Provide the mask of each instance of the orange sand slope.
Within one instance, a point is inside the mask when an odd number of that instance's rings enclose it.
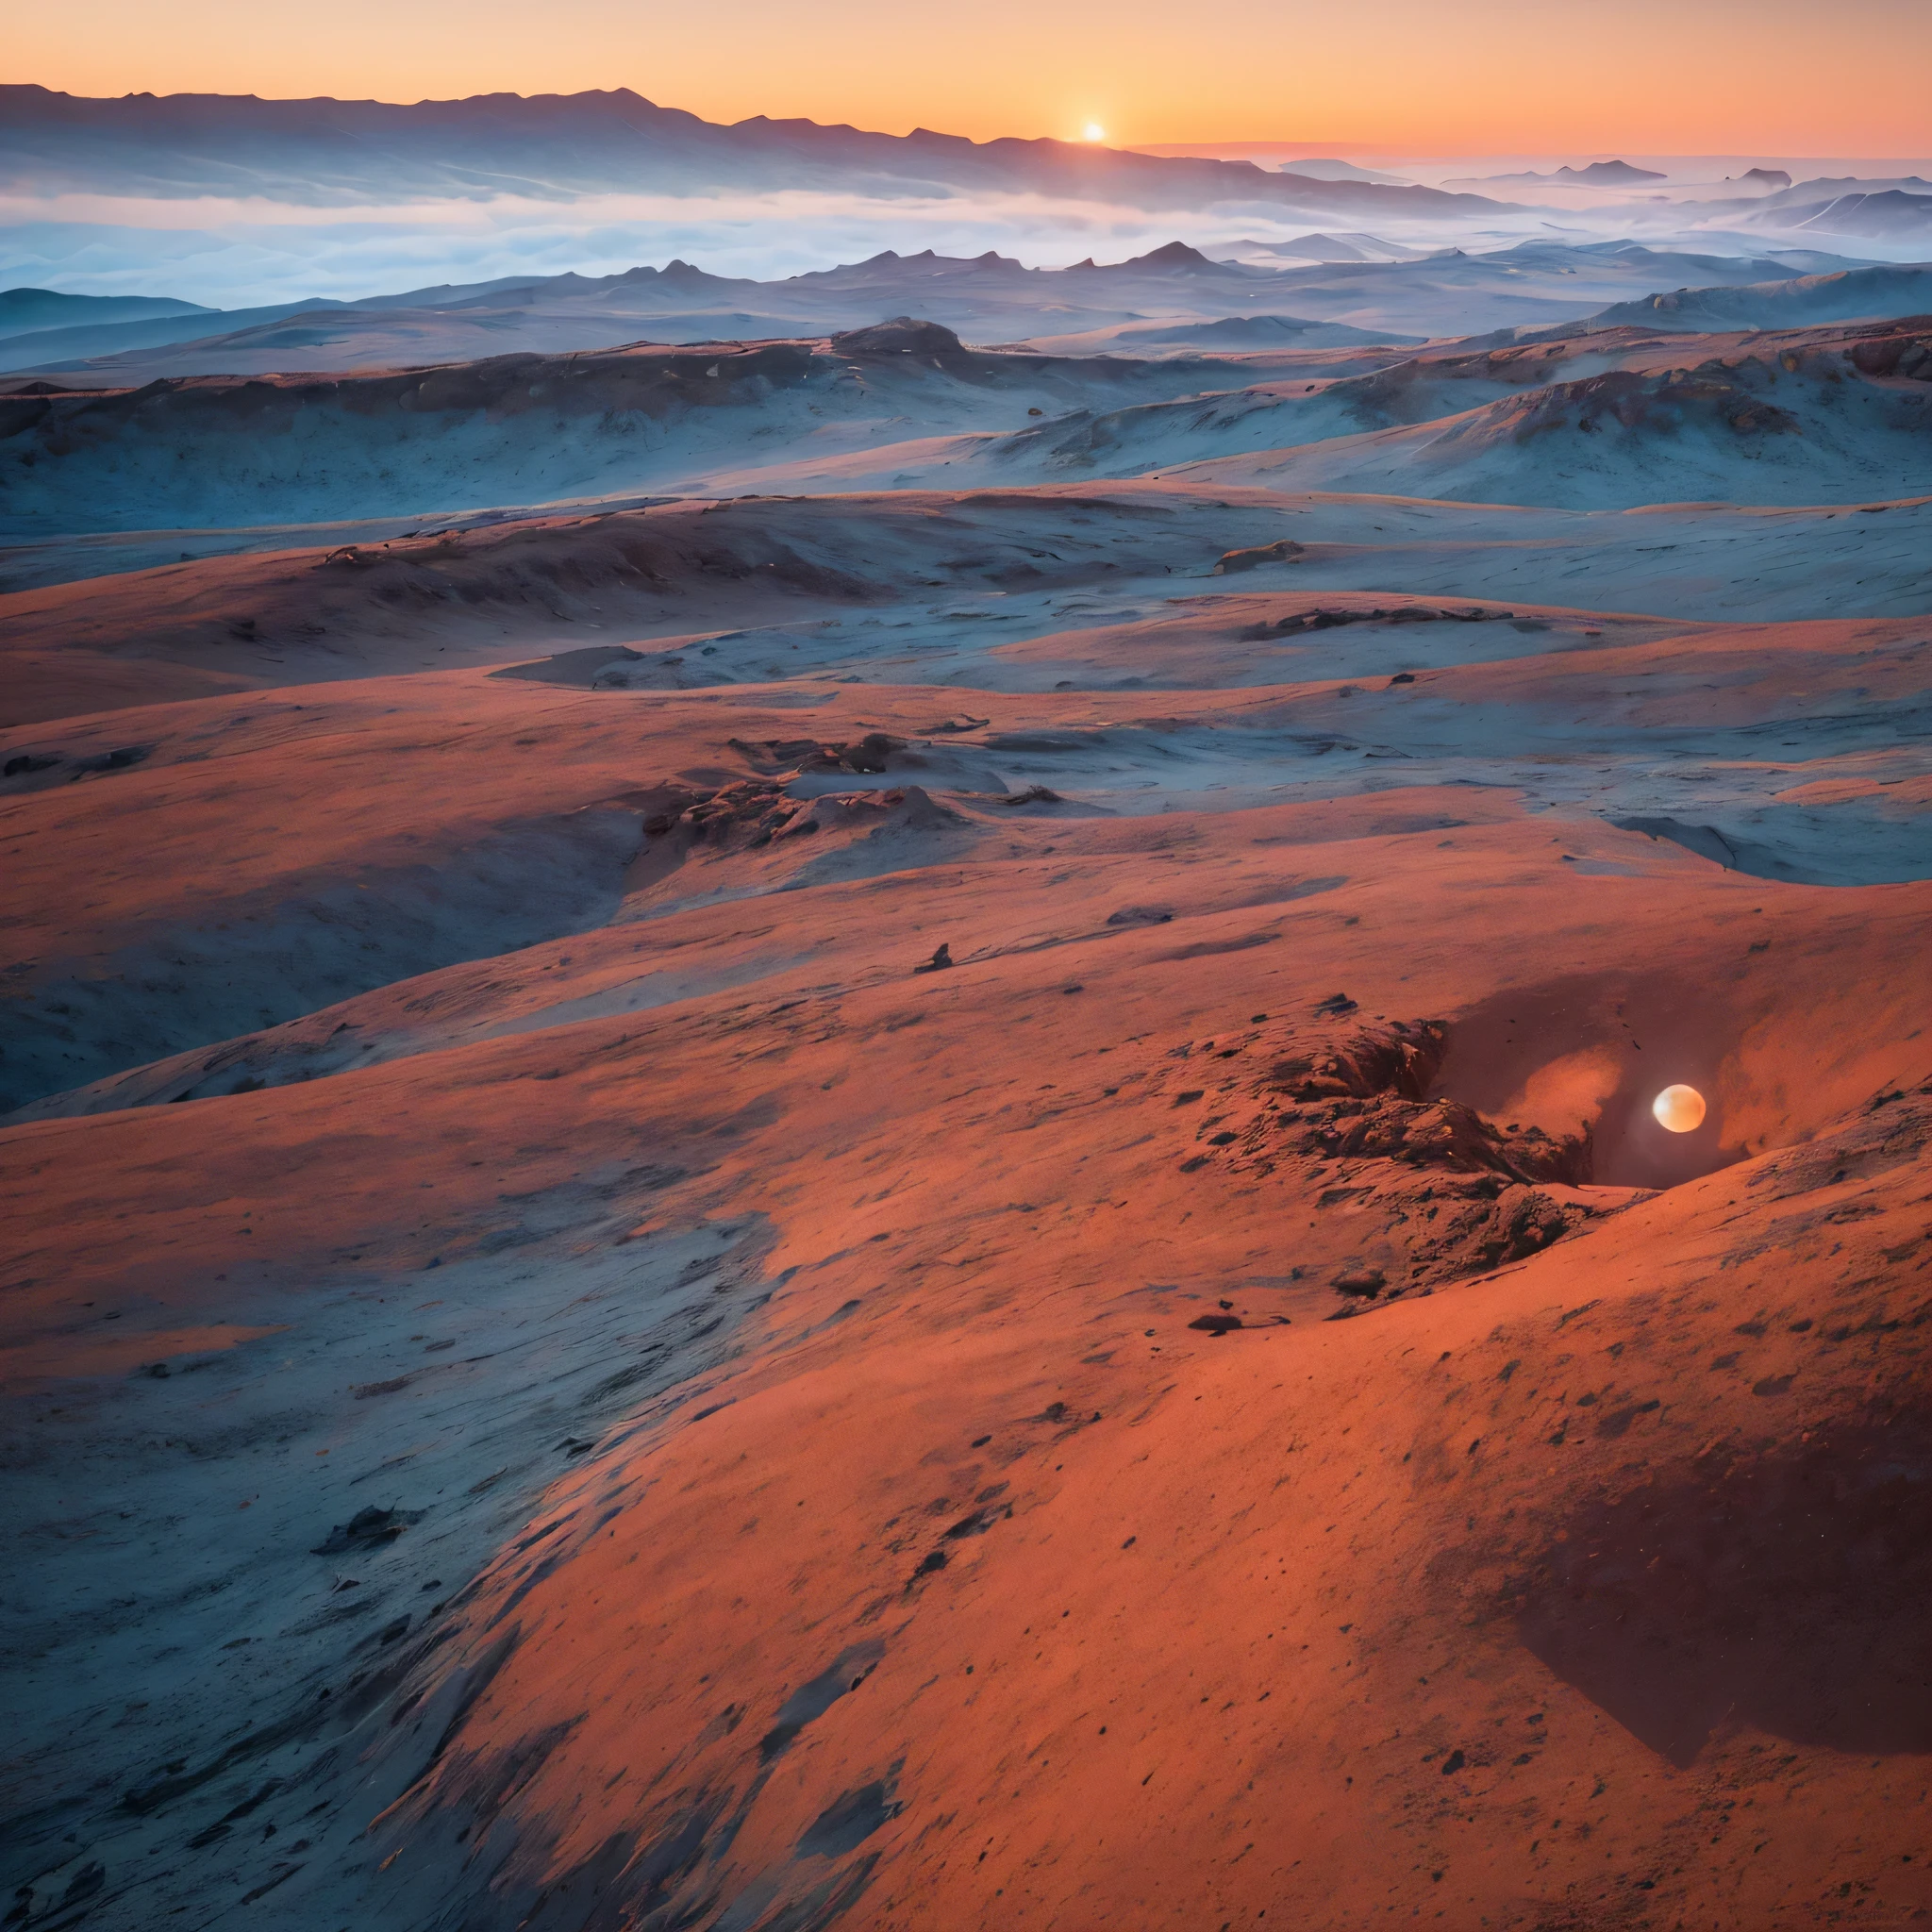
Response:
[[[727,1928],[1481,1925],[1557,1928],[1903,1924],[1932,1911],[1924,1806],[1931,1741],[1932,1041],[1926,1024],[1928,621],[1912,613],[1911,512],[1690,510],[1602,518],[1143,484],[655,507],[360,548],[268,550],[12,592],[4,646],[30,691],[0,737],[5,970],[0,1367],[13,1505],[4,1872],[23,1926]],[[1744,582],[1782,557],[1872,584],[1796,621]],[[1675,1080],[1710,1102],[1697,1132],[1666,1135],[1648,1103]]]

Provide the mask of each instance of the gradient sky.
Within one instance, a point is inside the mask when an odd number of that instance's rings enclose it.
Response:
[[[501,91],[530,93],[623,86],[715,120],[798,115],[900,133],[921,125],[983,139],[1001,134],[1074,136],[1093,121],[1119,143],[1255,139],[1360,143],[1421,153],[1593,152],[1907,156],[1932,152],[1932,39],[1923,0],[1635,0],[1616,6],[1579,0],[981,0],[979,5],[909,6],[903,0],[766,0],[646,5],[626,0],[68,0],[14,12],[0,59],[3,76],[81,93],[212,92],[412,100]]]

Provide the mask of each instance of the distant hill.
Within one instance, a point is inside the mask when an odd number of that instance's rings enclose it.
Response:
[[[1565,166],[1558,168],[1552,178],[1590,186],[1619,186],[1668,179],[1664,174],[1637,167],[1619,159],[1591,163],[1580,169]]]
[[[0,291],[0,338],[83,325],[133,323],[152,318],[208,316],[215,312],[191,303],[163,297],[68,294],[36,288],[18,288]]]
[[[1306,158],[1280,162],[1278,171],[1318,180],[1368,182],[1388,185],[1404,185],[1404,177],[1363,168],[1342,159],[1330,158]]]
[[[1858,177],[1818,177],[1773,189],[1771,192],[1745,199],[1702,204],[1704,213],[1733,213],[1753,226],[1790,226],[1807,222],[1831,208],[1849,217],[1862,202],[1882,196],[1881,208],[1932,196],[1932,181],[1914,175],[1863,179]],[[1772,171],[1756,171],[1767,181]]]
[[[0,371],[167,347],[272,322],[292,314],[349,306],[326,298],[237,310],[208,309],[183,303],[151,315],[128,320],[92,319],[95,310],[82,310],[74,325],[39,326],[15,333],[0,331]],[[71,301],[87,302],[101,298],[74,297]]]
[[[1418,258],[1430,251],[1384,241],[1377,237],[1360,233],[1329,234],[1310,233],[1281,242],[1242,241],[1226,245],[1226,255],[1241,259],[1275,259],[1324,262],[1391,261]]]
[[[1880,266],[1736,286],[1688,288],[1611,305],[1575,327],[1591,331],[1628,326],[1689,333],[1738,329],[1787,329],[1843,322],[1895,319],[1932,313],[1932,264],[1896,267]],[[1536,332],[1549,338],[1575,331],[1558,327]]]
[[[1129,353],[1148,347],[1184,347],[1197,351],[1266,349],[1285,346],[1339,347],[1416,340],[1352,327],[1346,325],[1277,314],[1257,314],[1194,323],[1124,325],[1117,332],[1117,348]]]
[[[1914,193],[1895,189],[1845,194],[1793,216],[1788,213],[1785,224],[1795,230],[1816,230],[1871,240],[1924,240],[1932,245],[1932,193]]]

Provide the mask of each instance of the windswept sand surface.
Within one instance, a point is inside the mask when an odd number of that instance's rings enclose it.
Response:
[[[1527,441],[1492,429],[1553,390],[1481,350],[1306,379],[1310,417],[1365,383],[1396,426],[1324,435],[1328,451],[1408,451],[1324,481],[1241,425],[1303,401],[1278,385],[1199,420],[1179,479],[1143,466],[408,518],[263,497],[258,515],[183,535],[62,524],[15,554],[0,598],[0,1396],[12,1498],[3,1839],[14,1925],[716,1931],[960,1926],[1901,1926],[1932,1912],[1932,579],[1917,376],[1820,329],[1785,342],[1608,332],[1574,383],[1724,382],[1839,426],[1784,430],[1804,475],[1720,450],[1735,488],[1571,501]],[[1449,501],[1402,438],[1479,441],[1520,487]],[[719,462],[758,469],[764,404],[704,417]],[[1697,1087],[1703,1125],[1665,1134],[1648,1109],[1663,1086]]]

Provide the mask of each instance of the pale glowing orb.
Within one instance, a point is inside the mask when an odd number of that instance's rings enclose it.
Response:
[[[1652,1107],[1653,1115],[1666,1130],[1680,1134],[1693,1132],[1703,1124],[1707,1111],[1707,1104],[1701,1093],[1688,1085],[1676,1084],[1667,1088],[1655,1098]]]
[[[1096,143],[1106,140],[1106,130],[1099,124],[1090,122],[1083,127],[1082,138],[1085,142]]]

